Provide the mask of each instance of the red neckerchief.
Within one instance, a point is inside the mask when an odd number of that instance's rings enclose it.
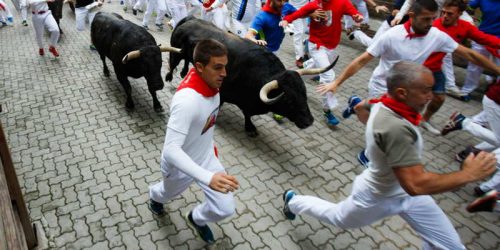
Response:
[[[277,15],[281,16],[281,13],[270,6],[270,4],[271,0],[267,0],[265,4],[262,8],[262,11]]]
[[[411,31],[411,20],[408,20],[407,22],[403,24],[405,29],[406,29],[407,33],[408,33],[406,37],[410,38],[409,39],[421,37],[425,36],[427,34],[417,34]]]
[[[177,91],[178,91],[185,88],[189,88],[193,89],[197,92],[206,97],[212,97],[216,95],[219,91],[219,89],[214,89],[208,86],[208,85],[199,75],[196,71],[195,68],[192,68],[180,84],[177,89]]]
[[[373,99],[369,100],[369,103],[372,104],[376,103],[381,102],[387,107],[407,120],[416,126],[418,126],[422,118],[421,114],[417,112],[412,108],[406,104],[402,102],[396,100],[386,94],[383,95],[383,96],[378,99]]]
[[[499,48],[498,50],[498,48],[494,48],[487,46],[485,46],[485,47],[491,54],[497,58],[500,58]]]

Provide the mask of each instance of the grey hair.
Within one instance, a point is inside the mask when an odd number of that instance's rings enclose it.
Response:
[[[432,74],[432,72],[426,67],[422,65],[413,62],[405,61],[401,61],[393,65],[393,66],[389,72],[386,81],[387,83],[388,93],[392,94],[398,88],[402,87],[407,89],[413,85],[414,81],[422,76],[423,73],[427,73]]]

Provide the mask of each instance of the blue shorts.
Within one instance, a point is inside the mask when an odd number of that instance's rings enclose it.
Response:
[[[434,94],[438,94],[442,95],[446,94],[445,86],[446,80],[446,78],[443,72],[441,71],[436,71],[438,72],[433,72],[433,75],[435,82],[433,87],[432,90]]]

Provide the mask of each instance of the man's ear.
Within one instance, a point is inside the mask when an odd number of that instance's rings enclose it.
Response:
[[[195,66],[196,71],[199,71],[197,72],[202,73],[204,68],[204,65],[200,62],[196,62],[194,66]]]
[[[399,100],[405,100],[407,98],[408,94],[408,93],[407,89],[403,88],[396,88],[396,90],[394,92],[394,96]]]
[[[415,13],[412,11],[410,11],[407,13],[411,20],[412,19],[415,17]]]

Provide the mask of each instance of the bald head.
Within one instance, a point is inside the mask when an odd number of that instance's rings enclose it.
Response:
[[[393,66],[389,72],[386,81],[387,83],[388,93],[392,95],[397,88],[401,88],[408,89],[412,87],[418,80],[418,79],[422,78],[422,74],[428,74],[432,75],[432,72],[426,67],[420,64],[414,63],[415,62],[400,61]]]
[[[425,105],[433,98],[432,90],[434,83],[434,78],[432,73],[429,69],[422,65],[411,62],[402,61],[395,64],[391,69],[386,80],[389,95],[393,98],[412,107],[415,111],[420,112],[425,108]]]

